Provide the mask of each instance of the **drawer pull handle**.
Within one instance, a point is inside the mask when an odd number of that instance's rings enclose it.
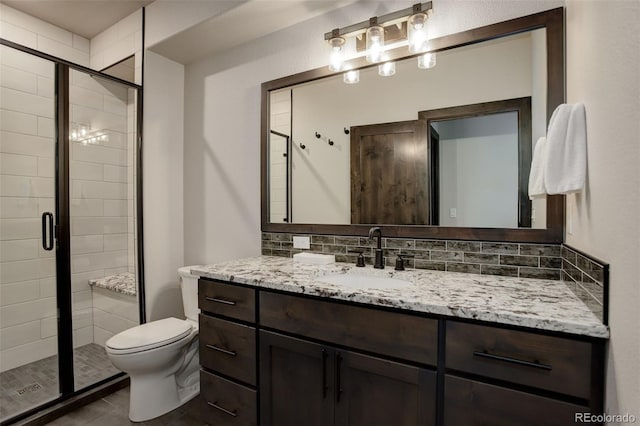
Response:
[[[340,403],[341,395],[343,391],[341,380],[341,366],[343,359],[342,355],[338,351],[335,356],[336,370],[336,403]]]
[[[233,351],[218,347],[218,346],[207,344],[206,347],[213,350],[218,351],[231,356],[235,356],[238,354],[234,351]]]
[[[473,355],[480,357],[485,358],[512,363],[525,366],[541,369],[550,371],[553,368],[549,365],[537,362],[533,362],[506,357],[489,353],[485,351],[482,352],[478,351],[474,351]]]
[[[212,297],[205,297],[205,300],[218,303],[229,305],[236,305],[236,302],[234,301],[223,299]]]
[[[327,361],[328,355],[326,349],[322,349],[321,354],[322,352],[322,391],[323,399],[326,398],[328,389],[327,380]]]
[[[207,402],[208,405],[213,407],[233,417],[237,417],[237,410],[235,410],[231,411],[224,408],[217,404],[217,401],[212,403],[211,402]]]

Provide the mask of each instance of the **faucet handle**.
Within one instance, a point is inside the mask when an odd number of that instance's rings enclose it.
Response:
[[[416,256],[411,256],[400,254],[397,255],[397,256],[395,268],[393,268],[397,271],[403,271],[405,270],[404,261],[406,259],[411,259],[415,257]]]
[[[365,267],[365,261],[364,257],[363,250],[348,250],[349,253],[358,254],[358,256],[356,262],[356,267]]]

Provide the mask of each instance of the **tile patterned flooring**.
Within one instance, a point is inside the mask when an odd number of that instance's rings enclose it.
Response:
[[[124,426],[128,425],[149,426],[197,426],[206,424],[201,421],[200,413],[199,396],[175,410],[155,419],[138,423],[131,422],[128,418],[129,404],[129,386],[57,419],[47,424],[49,426]]]
[[[52,399],[58,396],[59,392],[58,385],[58,361],[57,356],[53,356],[0,373],[0,419],[5,419],[32,408]],[[119,372],[110,362],[103,347],[93,343],[74,349],[74,358],[75,388],[79,389],[114,375]]]

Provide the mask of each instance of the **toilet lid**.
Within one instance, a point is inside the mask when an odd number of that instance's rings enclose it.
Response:
[[[136,352],[151,349],[169,344],[179,340],[187,336],[192,331],[192,326],[189,321],[182,320],[175,318],[168,318],[157,320],[134,327],[119,333],[107,340],[106,345],[108,348],[120,352]]]

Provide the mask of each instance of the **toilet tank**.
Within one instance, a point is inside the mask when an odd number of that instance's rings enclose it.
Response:
[[[186,318],[198,322],[198,315],[200,311],[198,308],[198,279],[199,277],[190,273],[192,266],[188,266],[177,269],[180,280],[183,302],[184,313]]]

